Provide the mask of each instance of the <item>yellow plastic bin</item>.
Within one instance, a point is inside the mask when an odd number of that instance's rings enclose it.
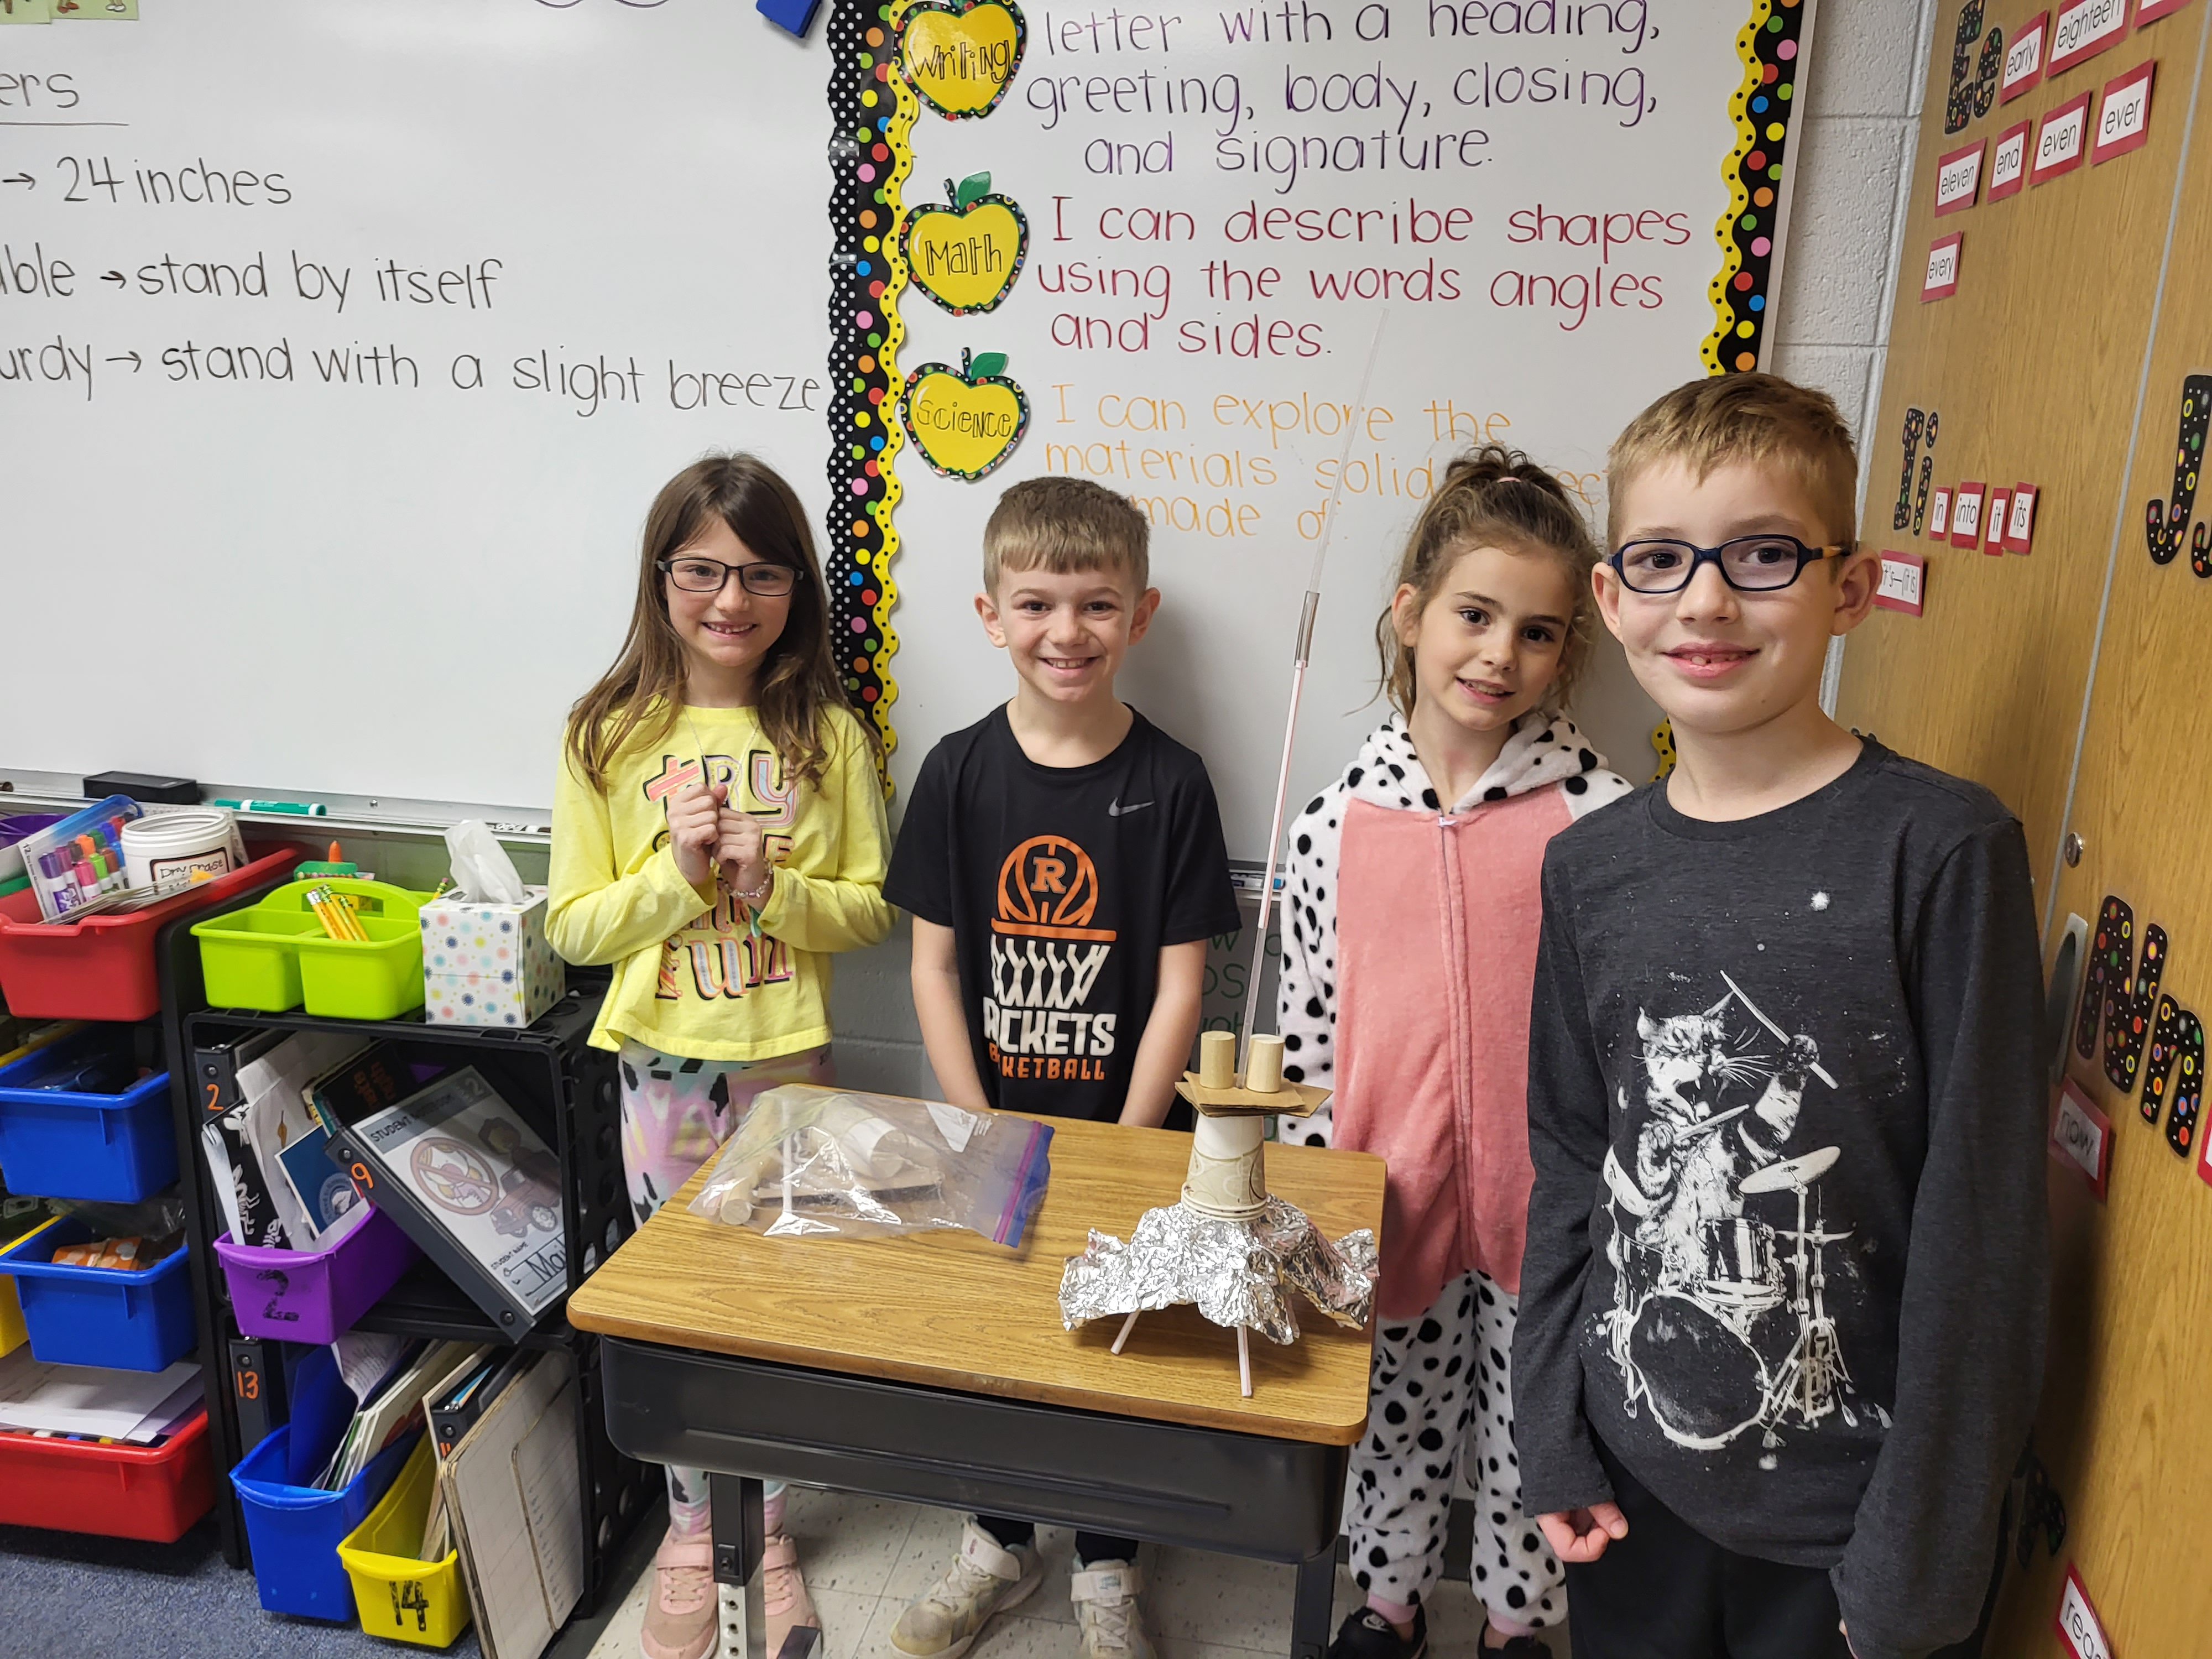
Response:
[[[418,914],[430,896],[379,882],[345,877],[297,881],[273,891],[254,906],[195,923],[210,1006],[282,1012],[303,1005],[309,1014],[367,1020],[387,1020],[423,1004],[425,994]],[[310,889],[324,885],[354,909],[368,938],[364,942],[328,939],[305,896]]]
[[[27,1339],[27,1329],[21,1313],[14,1276],[0,1277],[0,1357],[4,1357],[23,1344]],[[22,1237],[53,1224],[56,1217],[29,1231]]]
[[[341,1540],[337,1552],[350,1581],[362,1630],[385,1638],[441,1649],[451,1645],[471,1623],[471,1610],[456,1550],[434,1563],[416,1559],[434,1495],[436,1471],[431,1437],[425,1435],[385,1496],[352,1533]]]
[[[12,1277],[0,1278],[0,1358],[9,1354],[26,1340],[27,1334]]]

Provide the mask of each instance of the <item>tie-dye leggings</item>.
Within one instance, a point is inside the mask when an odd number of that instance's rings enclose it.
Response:
[[[755,1096],[783,1083],[832,1084],[835,1075],[828,1046],[757,1062],[703,1060],[665,1054],[634,1041],[624,1040],[620,1051],[623,1161],[635,1218],[641,1224],[712,1156],[744,1118]],[[698,1468],[667,1467],[672,1531],[688,1536],[705,1532],[711,1522],[706,1474]],[[769,1482],[765,1498],[769,1532],[780,1531],[783,1483]]]

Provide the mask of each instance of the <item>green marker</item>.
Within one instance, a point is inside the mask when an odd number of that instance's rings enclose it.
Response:
[[[326,816],[329,809],[321,803],[300,803],[269,800],[217,799],[213,805],[240,811],[313,816]]]

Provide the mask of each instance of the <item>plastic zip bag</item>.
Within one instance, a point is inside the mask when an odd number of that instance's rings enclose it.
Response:
[[[964,1228],[1008,1248],[1018,1247],[1048,1182],[1051,1127],[1022,1117],[969,1111],[939,1103],[802,1085],[787,1085],[763,1091],[722,1150],[690,1210],[708,1218],[752,1228],[769,1237],[888,1237],[942,1228]]]

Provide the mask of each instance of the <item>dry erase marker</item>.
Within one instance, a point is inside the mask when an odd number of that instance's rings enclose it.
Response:
[[[212,805],[234,811],[265,813],[278,813],[310,816],[327,816],[328,808],[322,803],[299,803],[270,800],[217,799]]]

